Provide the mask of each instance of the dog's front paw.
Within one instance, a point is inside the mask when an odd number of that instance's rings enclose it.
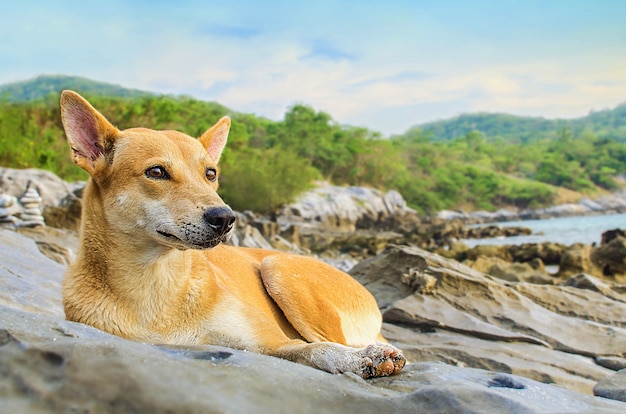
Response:
[[[405,365],[406,361],[400,350],[390,345],[371,345],[360,351],[362,355],[364,363],[359,373],[364,379],[394,375],[399,373]]]

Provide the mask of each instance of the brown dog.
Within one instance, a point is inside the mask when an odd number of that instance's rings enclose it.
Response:
[[[348,275],[315,259],[276,252],[223,245],[232,231],[235,215],[217,194],[218,162],[229,133],[230,120],[224,117],[197,140],[178,132],[134,128],[122,131],[114,127],[82,97],[69,90],[61,94],[61,110],[64,127],[76,163],[91,176],[84,192],[80,245],[77,260],[69,267],[63,283],[64,304],[66,317],[129,339],[154,343],[186,345],[213,344],[248,350],[303,363],[332,373],[353,372],[365,378],[397,374],[406,363],[399,349],[385,343],[380,333],[382,318],[374,298]]]

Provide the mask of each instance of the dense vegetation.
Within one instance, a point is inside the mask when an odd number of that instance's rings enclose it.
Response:
[[[70,89],[79,90],[85,94],[122,97],[135,97],[154,94],[149,92],[121,87],[122,86],[101,82],[96,82],[85,78],[72,76],[58,75],[44,75],[31,80],[24,81],[0,85],[0,98],[10,101],[25,102],[45,98],[52,93],[57,93],[65,89]]]
[[[606,110],[591,112],[588,116],[574,119],[556,119],[552,120],[535,117],[524,117],[505,114],[476,113],[472,114],[464,114],[451,119],[423,124],[413,128],[430,133],[434,140],[449,141],[473,131],[481,132],[491,139],[501,138],[519,143],[526,143],[554,137],[556,131],[567,130],[578,136],[585,132],[590,132],[600,138],[604,138],[626,142],[626,102],[611,110]]]
[[[502,132],[491,136],[472,129],[451,139],[440,139],[435,132],[414,128],[403,135],[385,138],[367,129],[341,126],[327,114],[304,105],[290,107],[282,121],[273,121],[252,115],[237,113],[216,103],[199,101],[191,98],[140,94],[131,97],[107,96],[108,92],[93,88],[86,92],[72,85],[66,85],[83,93],[97,109],[121,129],[139,125],[156,129],[176,129],[197,137],[224,115],[230,115],[233,121],[229,143],[222,160],[221,192],[225,200],[238,210],[250,209],[264,213],[290,200],[318,179],[326,179],[340,185],[360,185],[399,190],[411,206],[427,213],[447,208],[492,209],[504,206],[535,207],[554,203],[559,187],[587,193],[616,188],[615,176],[626,173],[626,135],[622,127],[626,118],[623,107],[617,107],[615,115],[606,113],[603,119],[614,118],[615,129],[602,122],[602,132],[595,132],[593,128],[573,129],[559,123],[557,129],[540,129],[536,138],[529,129],[527,139],[509,138]],[[19,168],[36,167],[49,169],[67,180],[85,179],[84,173],[72,163],[62,130],[58,104],[58,91],[40,99],[25,101],[5,97],[0,100],[0,165]],[[516,117],[507,116],[512,129],[525,130],[526,126],[515,125]]]

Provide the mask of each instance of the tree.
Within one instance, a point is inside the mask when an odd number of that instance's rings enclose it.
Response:
[[[317,170],[308,165],[308,161],[291,152],[275,148],[266,150],[250,149],[233,154],[223,161],[223,165],[220,192],[226,202],[238,211],[251,210],[262,213],[268,213],[282,205],[293,201],[297,195],[311,187],[314,180],[319,177]]]

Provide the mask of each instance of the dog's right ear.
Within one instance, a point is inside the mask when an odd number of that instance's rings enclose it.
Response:
[[[112,125],[95,109],[85,99],[75,92],[66,90],[61,93],[60,103],[62,120],[68,141],[73,153],[73,161],[91,175],[95,169],[95,161],[112,147],[113,143],[119,134],[119,130]]]
[[[228,116],[223,117],[213,126],[202,135],[199,140],[204,147],[208,154],[215,163],[218,163],[224,148],[226,144],[230,128],[231,122]]]

